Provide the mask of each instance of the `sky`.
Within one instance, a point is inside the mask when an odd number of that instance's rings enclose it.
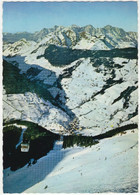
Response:
[[[103,26],[110,25],[122,28],[126,31],[137,31],[137,2],[118,2],[3,2],[3,32],[9,32],[13,33],[18,32],[33,32],[41,30],[43,28],[50,28],[55,25],[68,26],[75,24],[79,26],[83,26],[91,24],[96,28],[105,27]]]

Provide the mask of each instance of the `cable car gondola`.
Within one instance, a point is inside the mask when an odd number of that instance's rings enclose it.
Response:
[[[21,152],[29,152],[30,144],[29,140],[28,142],[22,142],[21,145]]]

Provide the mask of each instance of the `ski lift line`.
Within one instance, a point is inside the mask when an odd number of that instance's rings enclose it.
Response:
[[[19,139],[19,141],[16,146],[16,150],[18,146],[22,143],[23,139],[23,135],[27,128],[23,128],[22,131],[21,135]]]
[[[2,100],[14,109],[22,114],[23,114],[23,111],[21,111],[17,109],[6,101],[4,100]]]

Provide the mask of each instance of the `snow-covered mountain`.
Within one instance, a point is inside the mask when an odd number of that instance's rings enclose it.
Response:
[[[73,25],[69,27],[56,26],[50,29],[44,29],[31,35],[24,33],[15,34],[15,35],[4,34],[3,57],[3,118],[5,127],[14,123],[13,131],[16,126],[17,119],[20,125],[25,125],[27,130],[36,141],[37,149],[41,141],[37,140],[39,135],[46,135],[39,133],[39,127],[45,129],[45,132],[67,136],[72,135],[79,136],[92,136],[92,140],[95,140],[97,145],[93,145],[87,148],[75,146],[72,148],[62,148],[63,140],[57,140],[48,154],[44,153],[37,157],[37,163],[35,164],[30,162],[29,166],[25,165],[29,161],[25,157],[25,162],[18,161],[23,165],[19,167],[17,162],[19,151],[13,152],[15,158],[11,163],[16,163],[17,168],[21,168],[14,172],[8,169],[4,169],[4,192],[10,193],[23,192],[61,192],[82,193],[115,192],[137,192],[138,188],[137,163],[137,149],[138,139],[137,135],[138,117],[138,67],[137,44],[137,33],[131,32],[126,32],[122,29],[109,26],[96,29],[90,25],[83,27]],[[35,126],[29,127],[32,123],[38,125],[35,132]],[[6,154],[8,159],[10,155],[8,150]],[[38,135],[34,135],[37,131]],[[24,154],[21,159],[24,159]]]
[[[133,123],[137,123],[137,113],[138,109],[137,100],[138,99],[137,94],[138,83],[137,73],[138,73],[136,49],[131,48],[127,49],[120,49],[105,51],[96,51],[73,50],[65,48],[61,48],[52,45],[45,50],[45,54],[36,56],[37,52],[32,55],[22,56],[22,53],[12,57],[4,57],[5,61],[4,62],[4,86],[5,90],[4,99],[4,119],[9,120],[14,118],[15,119],[28,120],[36,123],[52,131],[58,131],[60,125],[65,129],[63,133],[67,133],[69,121],[74,119],[72,118],[77,118],[79,122],[79,129],[75,130],[76,133],[81,133],[87,135],[97,135],[124,125]],[[15,109],[20,110],[21,114],[17,113]],[[19,82],[15,83],[17,78],[19,78]],[[9,83],[9,76],[10,75],[11,80]],[[26,87],[26,82],[28,83],[28,87]],[[12,86],[12,82],[16,87]],[[14,109],[11,109],[12,105]],[[57,128],[53,126],[58,126]]]
[[[73,25],[69,27],[58,26],[54,26],[54,28],[50,28],[50,29],[45,28],[38,32],[32,33],[17,33],[13,34],[9,33],[3,33],[3,38],[4,42],[8,43],[12,43],[24,38],[29,41],[34,41],[38,43],[41,41],[41,44],[54,44],[59,46],[68,47],[76,49],[88,49],[95,50],[104,49],[106,50],[114,48],[135,47],[137,47],[137,33],[135,32],[125,32],[123,29],[115,27],[108,25],[102,28],[99,28],[95,29],[92,25],[88,25],[84,27],[80,27],[75,25]]]

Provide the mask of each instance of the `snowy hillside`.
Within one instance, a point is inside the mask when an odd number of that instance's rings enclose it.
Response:
[[[19,193],[23,192],[28,193],[99,193],[106,192],[128,193],[137,192],[138,173],[137,170],[138,165],[137,164],[137,131],[133,130],[134,133],[130,132],[123,135],[119,135],[112,138],[107,139],[103,140],[97,145],[91,147],[86,148],[76,147],[72,148],[62,149],[62,141],[57,141],[54,146],[53,150],[50,151],[47,156],[43,157],[36,164],[29,166],[31,167],[26,166],[14,172],[10,171],[10,169],[6,169],[4,172],[4,188],[5,192],[12,193]]]
[[[27,120],[37,123],[50,130],[54,131],[54,127],[50,127],[50,124],[55,124],[59,129],[60,124],[65,129],[64,134],[68,127],[69,122],[75,118],[79,119],[79,126],[76,133],[81,133],[87,135],[97,135],[124,125],[133,123],[137,123],[137,117],[138,107],[137,100],[138,98],[137,93],[138,83],[137,72],[138,74],[136,51],[135,49],[126,49],[106,51],[86,51],[58,48],[54,46],[50,46],[45,52],[45,55],[41,56],[34,56],[34,64],[29,64],[28,55],[25,57],[21,57],[20,55],[11,57],[5,57],[4,66],[4,87],[6,91],[4,97],[4,120],[16,119]],[[15,110],[20,110],[20,113],[19,113]],[[66,54],[66,58],[62,57]],[[18,78],[19,82],[16,82]],[[52,113],[51,110],[55,110]],[[13,81],[14,87],[12,84]]]
[[[64,90],[67,95],[67,100],[66,105],[73,111],[80,121],[80,124],[83,128],[82,134],[83,133],[90,135],[104,133],[104,132],[122,125],[122,124],[135,123],[137,120],[136,116],[137,104],[137,98],[138,100],[137,91],[137,60],[129,60],[122,58],[114,58],[113,60],[109,61],[109,59],[104,58],[100,61],[97,62],[102,64],[98,67],[95,65],[96,61],[91,62],[91,59],[87,58],[86,60],[82,60],[79,66],[74,70],[69,78],[63,78],[61,82]],[[108,62],[107,67],[105,64],[106,59]],[[119,64],[119,66],[116,65]],[[69,70],[63,70],[68,71]]]
[[[111,25],[96,29],[90,25],[83,27],[73,25],[69,27],[57,26],[50,29],[44,29],[39,32],[32,33],[4,34],[3,57],[3,97],[4,151],[4,192],[10,193],[33,192],[77,193],[120,192],[137,192],[138,188],[137,163],[137,150],[138,138],[137,134],[138,120],[138,74],[137,33],[133,32],[126,32],[122,29],[110,26]],[[29,152],[23,154],[20,149],[20,144],[23,140],[27,141],[30,146]]]

